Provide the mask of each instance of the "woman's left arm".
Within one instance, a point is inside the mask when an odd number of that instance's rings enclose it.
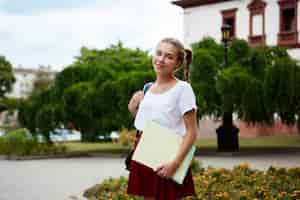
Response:
[[[184,121],[186,129],[186,133],[184,137],[178,153],[174,161],[178,166],[178,168],[183,161],[190,149],[194,143],[196,139],[197,135],[197,128],[196,115],[196,111],[194,108],[193,110],[186,112],[183,116]]]
[[[183,116],[184,121],[186,129],[186,134],[183,138],[183,140],[179,150],[174,160],[161,166],[156,169],[157,174],[162,177],[167,178],[169,178],[173,176],[177,169],[183,161],[185,157],[196,140],[197,134],[197,133],[196,110],[194,108],[193,110],[186,112]]]

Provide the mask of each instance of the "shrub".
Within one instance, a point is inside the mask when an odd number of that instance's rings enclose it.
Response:
[[[0,154],[11,155],[23,156],[28,155],[36,155],[55,154],[62,153],[66,152],[66,147],[62,144],[54,144],[42,143],[38,142],[38,141],[37,137],[33,137],[26,129],[18,129],[11,131],[0,139]]]
[[[135,141],[136,131],[134,130],[129,130],[125,128],[123,128],[120,133],[120,136],[118,141],[121,145],[126,146],[133,146],[133,145]]]
[[[11,155],[9,154],[21,155],[25,155],[29,153],[32,147],[32,146],[36,145],[37,141],[33,139],[31,135],[24,129],[17,129],[12,131],[11,131],[3,137],[5,145],[5,153]]]
[[[3,154],[7,153],[6,152],[7,146],[6,148],[6,143],[3,137],[0,137],[0,155]]]

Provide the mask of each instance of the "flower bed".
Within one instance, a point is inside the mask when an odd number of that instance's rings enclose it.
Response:
[[[184,199],[187,200],[249,200],[295,200],[300,199],[300,168],[288,168],[290,169],[271,167],[267,171],[262,171],[249,168],[248,164],[243,164],[236,166],[231,170],[222,168],[201,168],[194,160],[192,167],[196,193],[196,197],[189,197]],[[84,196],[91,200],[106,200],[110,199],[115,200],[141,200],[144,198],[138,197],[134,197],[126,194],[127,178],[121,177],[118,179],[108,179],[92,187],[85,191]]]

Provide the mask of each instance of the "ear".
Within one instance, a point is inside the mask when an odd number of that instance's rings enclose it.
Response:
[[[175,71],[179,70],[182,64],[183,63],[178,62],[175,67]]]
[[[180,71],[181,64],[180,63],[176,64],[176,66],[174,68],[173,72],[176,73],[179,69]]]

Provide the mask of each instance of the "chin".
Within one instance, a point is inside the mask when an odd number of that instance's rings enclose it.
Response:
[[[159,72],[163,71],[162,70],[161,68],[154,67],[154,71]]]

